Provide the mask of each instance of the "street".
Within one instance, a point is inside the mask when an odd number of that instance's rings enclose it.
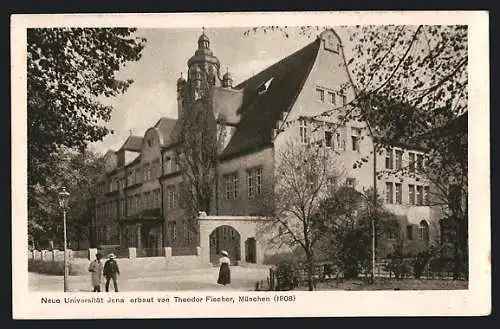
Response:
[[[175,270],[148,272],[140,276],[124,274],[118,277],[118,286],[120,292],[137,291],[185,291],[230,290],[245,291],[254,290],[256,281],[262,280],[266,280],[268,273],[267,267],[253,267],[233,266],[231,269],[231,284],[227,286],[221,286],[216,283],[218,275],[218,267],[203,268],[199,269]],[[62,291],[63,287],[63,277],[29,272],[29,290],[34,291],[53,292]],[[90,276],[82,276],[69,276],[69,290],[77,292],[89,292],[93,290],[90,283]],[[104,287],[105,279],[100,289],[104,292]],[[109,290],[113,290],[112,283]]]

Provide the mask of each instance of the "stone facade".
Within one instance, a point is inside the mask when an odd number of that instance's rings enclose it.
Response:
[[[188,76],[177,81],[179,119],[185,114],[184,101],[190,89],[194,100],[204,96],[200,81],[208,82],[213,116],[224,115],[227,134],[219,166],[218,193],[214,193],[212,215],[199,220],[199,232],[193,232],[187,228],[185,208],[179,197],[182,180],[174,155],[178,141],[174,137],[181,126],[178,120],[163,118],[142,137],[131,136],[119,151],[106,154],[107,172],[98,186],[94,200],[94,228],[97,232],[94,245],[118,244],[124,247],[136,247],[154,253],[168,246],[173,253],[195,254],[200,246],[204,263],[212,261],[213,248],[210,238],[218,227],[227,226],[236,230],[237,234],[230,230],[229,236],[239,242],[234,244],[241,262],[249,258],[260,261],[263,254],[260,246],[255,257],[246,255],[245,242],[254,237],[257,223],[252,216],[265,216],[272,208],[273,179],[277,154],[286,148],[289,140],[306,143],[319,142],[325,146],[339,152],[342,165],[345,170],[345,183],[361,191],[373,186],[373,141],[365,124],[354,122],[338,125],[337,115],[317,116],[336,107],[342,107],[355,97],[350,75],[346,67],[341,41],[333,30],[327,30],[309,45],[253,77],[234,87],[231,74],[220,77],[220,63],[211,50],[209,38],[203,33],[198,42],[198,48],[192,58],[188,60]],[[397,238],[402,238],[408,250],[420,250],[440,239],[436,223],[439,213],[428,205],[430,183],[417,173],[415,178],[402,179],[389,175],[377,179],[377,189],[386,202],[386,206],[399,217],[397,229],[379,242],[380,254],[390,252]],[[408,166],[417,166],[424,155],[421,149],[395,146],[390,152],[375,155],[377,171]],[[352,165],[362,157],[367,157],[366,162],[357,169]]]

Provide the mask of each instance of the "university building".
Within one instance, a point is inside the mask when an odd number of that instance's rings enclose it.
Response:
[[[364,123],[350,122],[340,125],[335,115],[321,118],[320,113],[347,105],[354,97],[353,84],[346,65],[341,40],[333,30],[326,30],[308,45],[235,86],[229,73],[221,74],[220,62],[211,49],[210,41],[204,32],[200,37],[194,55],[189,59],[187,80],[181,77],[177,82],[178,119],[162,117],[141,136],[130,135],[119,150],[105,153],[106,170],[92,200],[93,217],[92,222],[96,246],[119,245],[124,248],[136,246],[138,256],[161,256],[163,247],[171,247],[172,255],[187,255],[195,253],[198,246],[209,246],[211,261],[224,248],[237,260],[253,262],[255,258],[252,238],[245,239],[245,248],[239,248],[240,232],[229,225],[222,225],[211,232],[207,241],[200,241],[200,235],[190,230],[180,192],[184,180],[174,156],[185,108],[182,104],[187,92],[193,92],[196,99],[208,93],[214,118],[224,117],[225,139],[218,166],[219,178],[217,192],[213,199],[218,216],[266,216],[259,197],[273,192],[272,180],[276,162],[276,154],[286,146],[288,140],[296,140],[302,143],[321,142],[326,147],[339,152],[346,172],[345,183],[359,190],[373,187],[373,142]],[[378,193],[384,196],[386,206],[395,213],[398,219],[394,226],[379,243],[380,255],[389,252],[398,239],[403,239],[407,250],[419,250],[439,240],[439,210],[429,206],[430,184],[419,172],[425,165],[425,152],[418,147],[396,146],[391,150],[376,156],[378,170],[391,170],[407,167],[416,173],[414,178],[400,178],[394,175],[387,175],[377,180]],[[355,162],[368,155],[368,162],[358,168],[352,168]],[[200,81],[208,82],[210,88],[204,91],[200,86]]]

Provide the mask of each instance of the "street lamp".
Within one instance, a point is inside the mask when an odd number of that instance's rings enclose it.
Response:
[[[67,244],[66,221],[66,210],[68,206],[69,199],[70,193],[63,187],[61,191],[58,193],[59,205],[62,208],[63,212],[63,221],[64,243],[64,292],[68,292],[68,278],[69,272],[67,254]]]

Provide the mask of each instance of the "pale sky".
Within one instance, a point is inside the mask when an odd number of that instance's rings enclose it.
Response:
[[[187,68],[187,62],[197,48],[197,41],[202,31],[201,29],[159,29],[138,29],[135,35],[147,38],[147,43],[139,61],[131,63],[118,72],[118,77],[123,79],[132,78],[134,82],[125,94],[114,98],[106,99],[102,102],[114,106],[111,119],[107,126],[115,132],[109,135],[101,142],[91,144],[90,148],[95,151],[103,153],[110,149],[116,150],[120,147],[132,130],[134,135],[142,136],[147,129],[155,124],[161,116],[177,118],[176,82],[182,72],[186,78]],[[212,28],[205,31],[210,40],[210,47],[221,63],[221,74],[226,73],[226,66],[233,75],[234,85],[239,83],[306,45],[314,40],[314,34],[310,37],[299,35],[298,30],[288,28],[289,38],[284,37],[283,32],[269,32],[265,33],[261,31],[244,36],[245,28]],[[348,41],[340,29],[335,29],[341,37],[344,44]]]

